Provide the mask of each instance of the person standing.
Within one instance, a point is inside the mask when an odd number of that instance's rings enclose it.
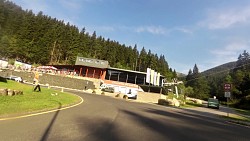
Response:
[[[38,92],[41,92],[41,90],[39,82],[39,74],[36,70],[35,74],[34,81],[35,86],[33,91],[36,91],[38,88]]]

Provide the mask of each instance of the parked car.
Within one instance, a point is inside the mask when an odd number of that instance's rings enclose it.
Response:
[[[124,94],[127,95],[128,99],[137,99],[137,93],[134,91],[133,91],[130,89],[128,93]]]
[[[114,88],[112,87],[106,87],[101,89],[102,91],[114,93]]]
[[[210,108],[215,108],[219,109],[219,100],[214,98],[209,98],[208,100],[207,107]]]
[[[8,77],[6,77],[6,79],[11,80],[18,81],[16,82],[21,82],[22,84],[23,80],[22,77],[16,76],[12,76],[12,75]]]

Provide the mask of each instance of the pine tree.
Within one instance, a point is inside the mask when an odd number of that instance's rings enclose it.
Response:
[[[196,75],[194,74],[199,74],[199,70],[196,64],[195,65],[193,69],[193,74]]]
[[[193,93],[192,97],[201,99],[205,99],[209,97],[210,89],[210,88],[207,81],[205,77],[201,77],[199,71],[199,70],[196,64],[195,63],[193,70],[193,71],[190,69],[186,78],[186,87],[192,87],[194,92],[194,95]]]
[[[121,43],[109,39],[105,40],[102,36],[97,36],[95,30],[91,36],[84,27],[79,33],[79,29],[76,26],[66,23],[62,20],[58,20],[49,16],[43,14],[43,12],[38,12],[38,14],[34,14],[31,10],[22,10],[22,8],[9,1],[0,0],[0,53],[1,57],[5,57],[11,59],[18,59],[26,63],[46,65],[59,64],[74,64],[76,56],[79,54],[84,57],[100,59],[109,61],[111,67],[116,66],[120,68],[142,71],[146,72],[146,68],[150,67],[163,75],[170,77],[175,76],[174,71],[170,72],[168,64],[163,54],[159,57],[150,50],[147,52],[143,46],[142,50],[139,53],[137,44],[133,47],[119,44]]]
[[[140,52],[139,58],[138,69],[140,71],[146,71],[147,67],[146,63],[147,61],[147,53],[144,47],[143,47]]]

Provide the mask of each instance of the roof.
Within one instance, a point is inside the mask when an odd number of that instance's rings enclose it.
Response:
[[[77,57],[75,64],[75,65],[79,65],[91,67],[98,68],[108,68],[109,66],[109,65],[108,61],[96,59],[87,58],[81,57]]]
[[[146,74],[146,72],[142,72],[138,71],[129,70],[117,68],[109,67],[108,69],[116,70],[120,71],[131,72],[135,73]]]
[[[129,72],[136,73],[145,74],[146,75],[148,73],[144,72],[136,71],[130,70],[122,69],[110,67],[108,69],[116,70],[121,71]],[[161,77],[165,77],[166,76],[160,75]]]
[[[145,75],[148,73],[144,72],[136,71],[123,69],[115,68],[109,66],[109,62],[105,60],[94,59],[90,58],[80,57],[78,56],[76,60],[75,65],[87,66],[89,67],[107,69],[115,70],[120,71],[129,72],[141,74],[145,74]],[[161,77],[165,77],[166,76],[160,75]]]

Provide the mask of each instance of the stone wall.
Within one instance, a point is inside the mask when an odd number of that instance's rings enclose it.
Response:
[[[158,99],[166,99],[166,95],[165,95],[158,93],[154,93],[142,92],[138,92],[137,99],[137,101],[149,103],[158,103]]]
[[[41,74],[39,78],[39,83],[44,84],[48,84],[51,86],[57,86],[62,87],[75,89],[84,90],[86,85],[87,90],[88,89],[93,89],[98,88],[99,85],[98,80],[92,80],[88,78],[81,77],[81,79],[73,78],[65,76],[54,75],[50,74]],[[23,80],[28,82],[33,83],[34,73],[32,72],[13,71],[11,71],[13,70],[4,70],[0,72],[0,76],[2,77],[6,77],[11,75],[18,76],[19,76],[23,78]]]

